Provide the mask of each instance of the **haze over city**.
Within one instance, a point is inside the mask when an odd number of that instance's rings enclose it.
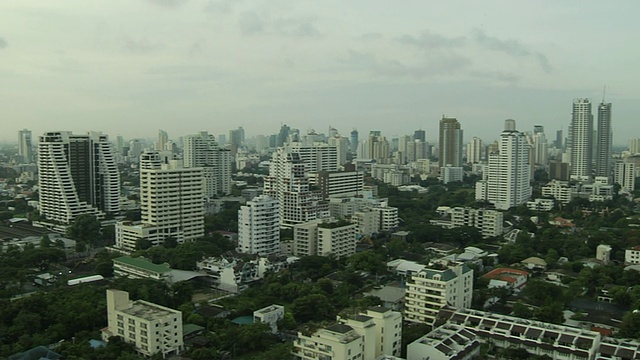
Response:
[[[3,130],[0,141],[14,142],[18,129],[29,127],[36,136],[48,130],[99,131],[128,138],[153,136],[159,127],[176,137],[203,130],[219,134],[242,125],[250,136],[276,133],[283,122],[304,132],[310,129],[325,133],[330,124],[345,135],[354,127],[364,133],[375,128],[390,137],[422,129],[427,130],[427,140],[435,143],[439,119],[444,115],[459,118],[467,139],[475,135],[491,141],[499,135],[506,117],[518,120],[518,129],[530,131],[535,123],[544,125],[548,133],[561,129],[567,132],[573,99],[586,97],[598,104],[606,84],[606,101],[612,103],[614,144],[625,144],[638,125],[633,109],[638,100],[638,50],[632,46],[640,26],[634,18],[640,8],[637,1],[606,2],[481,2],[454,1],[443,3],[408,1],[403,3],[276,1],[198,1],[194,0],[112,1],[99,4],[73,0],[61,2],[3,1],[0,5],[0,106],[3,110]]]

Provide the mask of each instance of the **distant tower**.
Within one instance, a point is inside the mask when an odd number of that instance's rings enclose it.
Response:
[[[167,132],[159,129],[158,134],[158,139],[155,143],[154,146],[155,150],[162,151],[164,151],[166,145],[169,140]]]
[[[584,98],[574,100],[571,125],[571,176],[572,180],[587,181],[591,180],[592,170],[593,138],[593,116],[591,110],[591,103],[589,99]]]
[[[419,140],[423,142],[426,142],[426,134],[425,130],[416,130],[414,133],[413,139],[415,140]]]
[[[29,129],[24,129],[19,131],[18,148],[18,154],[21,158],[21,162],[25,164],[29,164],[34,161],[33,157],[32,138],[32,133]]]
[[[504,122],[504,130],[511,131],[515,131],[516,129],[516,123],[514,119],[506,119]]]
[[[454,167],[458,167],[461,166],[462,160],[463,130],[462,132],[460,124],[456,118],[448,118],[444,117],[440,120],[439,133],[439,167],[441,168],[450,165]]]
[[[355,129],[353,129],[350,134],[350,149],[352,153],[356,152],[358,148],[359,140],[359,134],[357,130]]]
[[[611,173],[612,143],[611,118],[611,103],[603,103],[598,104],[597,136],[596,159],[595,158],[596,170],[595,175],[600,176],[609,177]]]
[[[563,131],[561,130],[557,130],[556,134],[556,138],[555,147],[558,149],[563,149]]]
[[[483,152],[484,148],[482,140],[478,137],[473,137],[472,141],[467,144],[467,163],[474,164],[480,163],[482,159]]]
[[[188,135],[184,137],[184,168],[202,167],[204,179],[204,193],[206,198],[211,199],[220,194],[227,195],[231,193],[231,155],[229,149],[220,148],[215,140],[215,136],[205,131],[192,135]]]

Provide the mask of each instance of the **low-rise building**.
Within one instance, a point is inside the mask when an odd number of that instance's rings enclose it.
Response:
[[[133,344],[136,350],[144,356],[148,357],[158,353],[162,354],[163,358],[172,354],[179,354],[183,347],[183,336],[182,315],[180,311],[172,309],[142,300],[130,301],[128,292],[119,290],[107,289],[107,310],[108,326],[101,330],[103,340],[107,341],[114,336],[120,337],[124,342]]]
[[[483,275],[482,274],[482,278],[490,280],[488,287],[490,288],[497,287],[504,287],[515,290],[523,288],[525,286],[530,274],[526,271],[521,270],[517,269],[507,268],[497,268]]]
[[[284,306],[274,304],[258,310],[253,311],[254,323],[261,322],[270,325],[272,333],[275,334],[278,332],[278,328],[277,324],[284,316],[285,311]]]
[[[635,246],[633,247],[625,250],[625,264],[628,265],[636,265],[640,264],[640,246]]]
[[[529,210],[534,211],[551,211],[555,205],[555,201],[552,199],[537,198],[532,201],[528,201],[526,205]]]
[[[349,256],[355,254],[356,242],[356,231],[357,225],[345,221],[335,222],[325,222],[321,220],[316,220],[310,222],[294,225],[293,232],[294,237],[293,242],[293,255],[298,256],[304,256],[317,255],[324,256],[333,255],[339,258]]]
[[[552,197],[560,203],[565,204],[569,203],[572,199],[572,189],[567,181],[552,180],[552,181],[543,186],[541,190],[542,196],[547,197]]]
[[[426,359],[433,360],[470,360],[479,355],[481,343],[476,340],[476,335],[470,331],[466,330],[464,326],[453,324],[446,324],[431,331],[408,345],[407,350],[407,360],[422,360]]]
[[[467,226],[473,227],[479,230],[484,238],[503,235],[503,224],[504,220],[502,211],[483,209],[476,209],[465,207],[455,207],[444,211],[446,217],[442,219],[431,220],[430,224],[448,228]]]

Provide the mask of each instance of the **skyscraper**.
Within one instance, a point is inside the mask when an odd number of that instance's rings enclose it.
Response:
[[[416,130],[414,133],[413,139],[416,140],[421,140],[422,142],[426,142],[426,134],[425,130]]]
[[[506,119],[504,122],[504,130],[513,131],[517,130],[516,129],[516,123],[514,119]]]
[[[453,118],[448,118],[444,117],[440,120],[439,133],[439,167],[441,168],[450,165],[454,167],[459,167],[462,163],[462,158],[463,132],[457,119]]]
[[[279,205],[277,200],[266,195],[261,195],[246,203],[238,212],[238,251],[250,254],[258,254],[262,256],[275,255],[280,253]]]
[[[353,153],[357,152],[359,141],[359,134],[357,130],[355,129],[353,129],[350,134],[350,151]]]
[[[166,150],[166,145],[169,140],[167,132],[163,130],[159,130],[158,133],[158,139],[154,144],[155,151],[156,150],[161,151]]]
[[[28,164],[33,163],[34,159],[33,158],[32,135],[31,131],[27,129],[19,130],[18,139],[18,153],[20,160],[23,164]]]
[[[467,163],[474,164],[480,163],[483,156],[484,148],[482,140],[478,137],[473,137],[472,141],[467,144]]]
[[[529,145],[525,134],[514,130],[506,130],[501,133],[498,153],[489,154],[488,165],[484,175],[484,179],[476,183],[476,200],[485,200],[494,204],[497,209],[504,210],[525,203],[530,197],[532,193],[530,182]]]
[[[86,135],[75,135],[70,132],[49,132],[40,137],[38,147],[39,152],[38,163],[38,173],[40,201],[40,213],[47,219],[66,224],[72,223],[77,216],[84,214],[93,214],[101,218],[106,213],[114,214],[120,212],[120,178],[111,143],[109,143],[107,135],[96,132],[92,132]]]
[[[202,167],[205,181],[205,197],[209,199],[213,198],[220,194],[227,195],[231,193],[231,157],[230,150],[220,148],[215,140],[215,136],[205,131],[202,131],[197,134],[184,136],[184,167],[188,168],[193,167]]]
[[[593,135],[593,116],[591,110],[591,103],[589,99],[583,98],[574,100],[573,105],[571,128],[571,179],[581,181],[590,181],[592,174]]]
[[[611,173],[612,145],[611,116],[611,103],[603,103],[605,102],[599,104],[598,108],[597,129],[596,160],[595,161],[596,168],[595,175],[597,176],[610,177]]]

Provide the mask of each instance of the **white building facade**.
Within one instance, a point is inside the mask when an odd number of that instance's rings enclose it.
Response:
[[[238,212],[238,250],[243,253],[258,254],[262,256],[279,254],[280,248],[279,206],[278,201],[267,195],[261,195],[246,203]]]

